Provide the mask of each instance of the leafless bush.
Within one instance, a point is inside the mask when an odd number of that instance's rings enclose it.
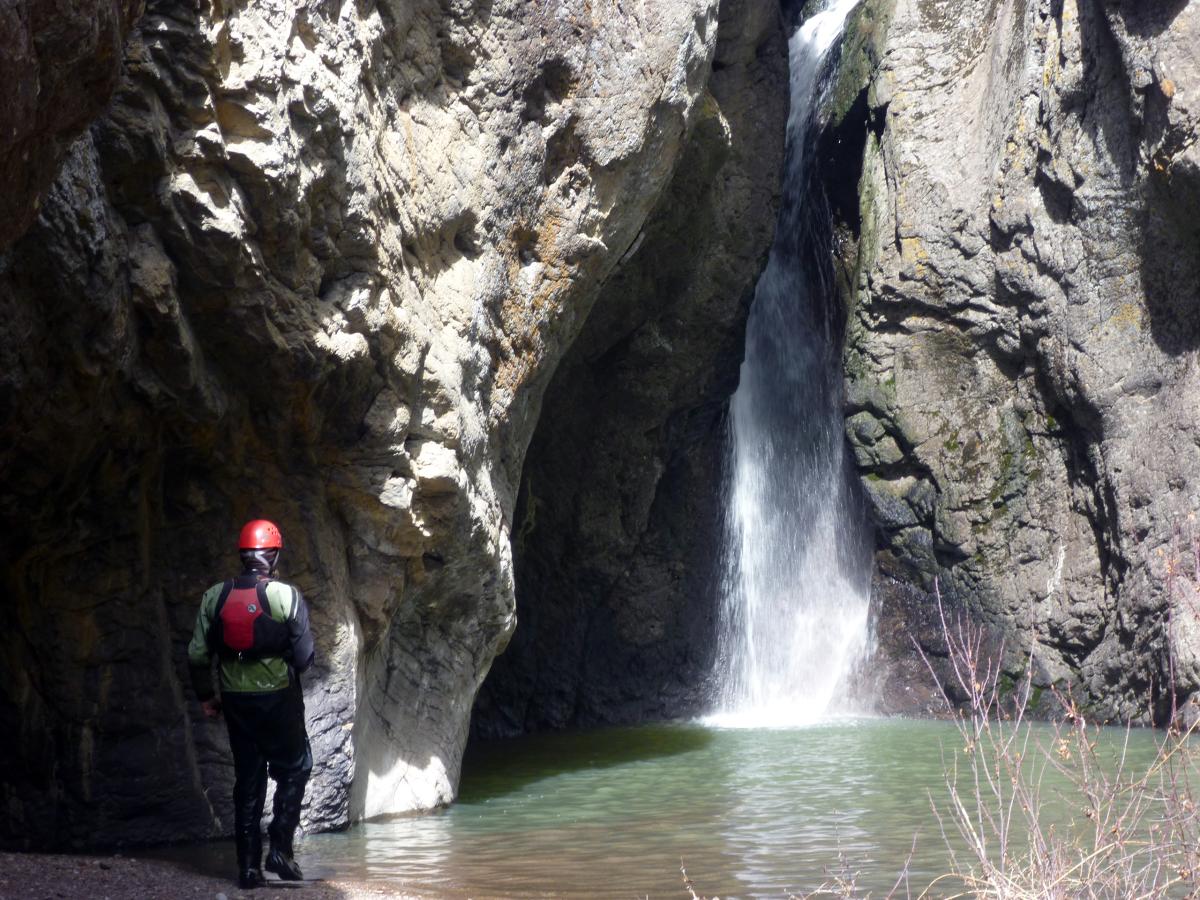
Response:
[[[1098,726],[1089,722],[1070,694],[1055,694],[1062,706],[1062,721],[1039,734],[1025,720],[1032,673],[1027,667],[1022,683],[1004,697],[999,658],[984,655],[984,630],[960,619],[948,623],[939,591],[935,591],[952,674],[960,694],[966,697],[956,721],[963,748],[946,761],[949,805],[933,802],[951,858],[950,871],[932,883],[921,896],[975,896],[1010,900],[1066,898],[1117,898],[1200,897],[1200,827],[1191,786],[1196,762],[1190,729],[1169,728],[1159,739],[1157,753],[1149,766],[1139,768],[1130,761],[1128,728],[1114,762],[1104,759]],[[1055,771],[1069,787],[1060,797],[1047,796],[1047,775]],[[1067,821],[1053,821],[1052,808],[1068,809]]]

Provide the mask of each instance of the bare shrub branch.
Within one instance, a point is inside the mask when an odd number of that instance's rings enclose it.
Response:
[[[958,617],[950,624],[935,582],[935,595],[953,677],[966,700],[958,707],[943,687],[962,742],[962,753],[945,760],[948,805],[930,798],[950,855],[952,870],[934,881],[921,896],[945,896],[957,886],[960,895],[1011,900],[1067,898],[1150,898],[1199,895],[1200,829],[1191,783],[1196,768],[1191,729],[1168,728],[1159,741],[1156,755],[1145,771],[1134,771],[1129,756],[1129,727],[1113,761],[1103,757],[1105,741],[1098,725],[1091,724],[1070,691],[1053,691],[1063,717],[1039,737],[1025,719],[1032,678],[1032,656],[1011,699],[1001,695],[1003,648],[993,657],[984,656],[984,629]],[[1046,796],[1046,776],[1053,772],[1069,787],[1055,798]],[[1070,810],[1069,821],[1055,823],[1050,813],[1054,806]],[[916,647],[935,681],[938,675],[922,648]]]

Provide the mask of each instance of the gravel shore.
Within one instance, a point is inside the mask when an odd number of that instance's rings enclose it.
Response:
[[[250,891],[239,890],[233,880],[199,873],[166,861],[137,859],[120,855],[100,856],[0,852],[0,899],[5,900],[56,900],[82,898],[89,900],[123,900],[127,898],[194,898],[208,900],[334,900],[419,900],[414,895],[397,893],[392,888],[345,882],[321,881],[294,883],[277,882],[269,874],[267,887]]]

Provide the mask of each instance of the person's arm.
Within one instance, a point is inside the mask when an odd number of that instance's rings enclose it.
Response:
[[[211,715],[209,707],[215,700],[215,691],[212,684],[211,665],[212,652],[209,642],[209,635],[212,623],[215,604],[222,585],[214,585],[204,595],[196,619],[191,640],[188,647],[189,670],[194,691],[205,708],[206,715]]]
[[[309,615],[306,602],[298,589],[293,586],[293,607],[288,620],[292,667],[298,673],[302,673],[312,666],[315,659],[314,643],[309,624]]]

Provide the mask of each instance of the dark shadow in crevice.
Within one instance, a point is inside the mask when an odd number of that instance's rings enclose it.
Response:
[[[1080,489],[1089,500],[1082,509],[1076,504],[1075,511],[1085,516],[1091,527],[1106,595],[1117,597],[1129,569],[1129,562],[1122,553],[1122,529],[1115,488],[1106,470],[1099,449],[1104,443],[1104,418],[1102,412],[1079,393],[1068,393],[1047,372],[1039,371],[1037,377],[1039,392],[1046,400],[1047,419],[1056,421],[1068,482],[1073,489]],[[1074,648],[1080,661],[1086,657],[1091,648]]]
[[[1143,38],[1155,37],[1169,28],[1177,16],[1187,7],[1189,0],[1106,0],[1104,5],[1109,12],[1114,11],[1121,17],[1126,31],[1132,36]]]
[[[1162,351],[1176,357],[1200,348],[1200,215],[1200,169],[1189,163],[1179,163],[1163,171],[1152,172],[1146,187],[1141,239],[1141,275],[1151,335]]]
[[[1073,189],[1050,176],[1049,171],[1052,160],[1049,153],[1043,151],[1039,156],[1039,164],[1034,176],[1034,182],[1041,196],[1045,210],[1055,224],[1061,225],[1070,222],[1074,203],[1074,193]]]
[[[1065,98],[1098,148],[1102,144],[1116,169],[1123,187],[1132,187],[1137,175],[1142,127],[1140,113],[1134,106],[1132,85],[1125,67],[1120,44],[1104,11],[1097,6],[1085,4],[1079,11],[1079,21],[1083,75],[1080,92]],[[1075,174],[1076,184],[1068,187],[1078,187],[1082,176]]]
[[[865,148],[868,132],[874,133],[878,137],[882,130],[883,114],[869,108],[867,90],[864,86],[838,124],[821,131],[817,139],[815,167],[822,177],[821,182],[835,227],[846,229],[855,242],[861,235],[861,216],[859,186],[863,170]]]

